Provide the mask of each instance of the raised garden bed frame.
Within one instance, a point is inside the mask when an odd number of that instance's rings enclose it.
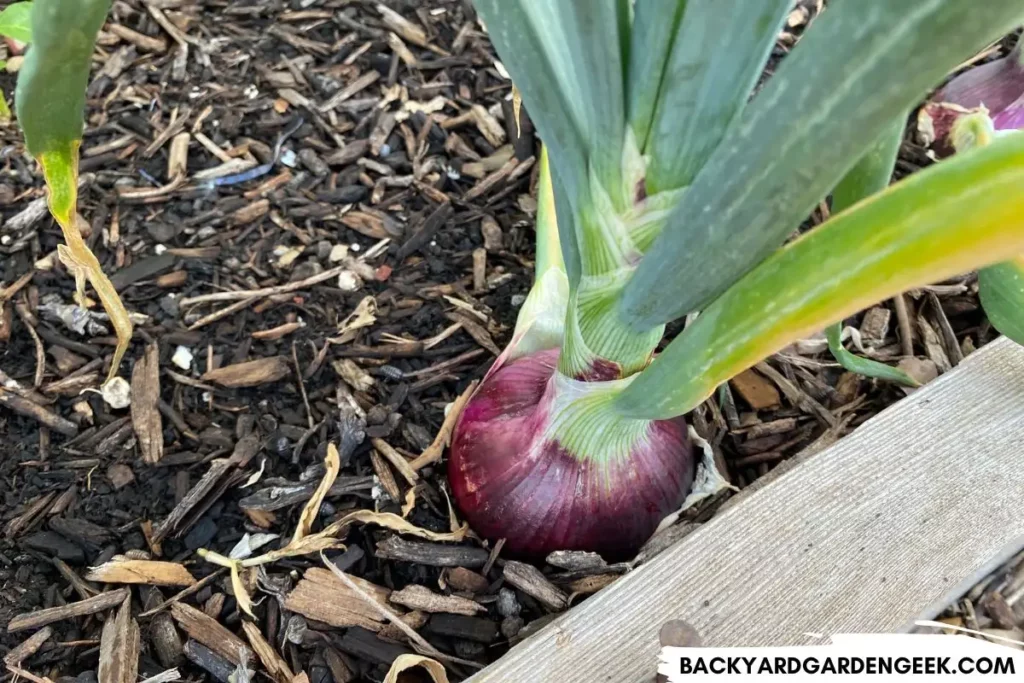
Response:
[[[816,634],[908,631],[918,619],[931,618],[1024,545],[1024,349],[1002,337],[968,357],[960,366],[865,423],[856,431],[820,453],[790,461],[733,500],[720,513],[651,561],[564,615],[469,680],[473,683],[633,683],[655,679],[659,627],[668,620],[683,619],[695,627],[705,646],[758,646],[820,643]]]

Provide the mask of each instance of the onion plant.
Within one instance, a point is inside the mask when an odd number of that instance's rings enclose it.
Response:
[[[107,380],[114,377],[132,336],[132,323],[114,287],[83,238],[78,226],[77,198],[79,149],[82,138],[86,88],[95,40],[110,7],[110,0],[43,0],[31,3],[19,3],[19,9],[11,24],[17,19],[22,38],[32,40],[19,74],[15,94],[16,113],[29,151],[40,163],[48,189],[48,204],[51,213],[61,228],[66,244],[58,246],[58,257],[76,279],[76,302],[83,306],[90,305],[85,293],[85,282],[89,281],[109,316],[118,340]],[[26,29],[23,24],[26,10],[30,13],[30,26]]]
[[[684,417],[730,378],[781,348],[901,291],[1024,254],[1024,136],[1010,135],[942,162],[885,190],[907,112],[955,68],[1024,19],[1020,0],[989,0],[981,12],[975,0],[833,0],[752,97],[791,4],[787,0],[475,0],[476,8],[545,146],[537,226],[537,276],[512,338],[456,422],[448,473],[457,502],[474,528],[516,553],[539,555],[555,549],[587,549],[618,556],[632,551],[683,501],[693,481],[694,459]],[[835,189],[837,206],[830,220],[790,240],[803,221]],[[685,317],[689,324],[657,355],[667,322]]]

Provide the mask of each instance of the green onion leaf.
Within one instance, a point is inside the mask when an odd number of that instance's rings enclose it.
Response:
[[[837,214],[887,187],[893,171],[904,132],[906,115],[897,118],[883,133],[877,141],[837,185],[832,194],[832,211]],[[857,356],[843,348],[841,337],[842,322],[827,327],[826,334],[830,351],[837,361],[847,370],[874,378],[891,381],[910,386],[918,386],[918,382],[902,371],[880,362]]]
[[[571,287],[575,288],[580,279],[582,271],[582,264],[580,251],[576,236],[574,216],[566,187],[560,176],[552,172],[551,179],[555,210],[555,226],[557,230],[563,264]]]
[[[893,382],[911,387],[919,386],[919,383],[902,370],[880,362],[858,356],[845,349],[842,343],[842,323],[837,323],[826,328],[826,335],[830,351],[836,360],[848,371],[869,377]]]
[[[837,214],[844,211],[866,198],[886,188],[889,184],[894,169],[906,124],[907,115],[903,113],[885,128],[880,136],[837,185],[832,192],[832,213]]]
[[[634,5],[631,44],[637,47],[629,54],[627,109],[628,119],[640,150],[645,150],[663,80],[665,67],[670,54],[687,0],[636,0]]]
[[[497,51],[518,89],[541,138],[550,149],[554,174],[565,187],[569,199],[576,201],[582,187],[586,187],[589,166],[607,188],[619,188],[621,175],[621,153],[625,127],[623,47],[624,23],[629,18],[622,2],[591,2],[587,0],[562,0],[555,2],[536,0],[477,0],[475,7],[482,17]]]
[[[791,4],[790,0],[734,0],[724,9],[721,0],[688,0],[665,66],[653,122],[645,151],[650,157],[646,184],[648,195],[689,185],[718,145],[745,105],[762,71]]]
[[[16,90],[16,108],[29,151],[36,157],[49,153],[71,154],[73,146],[80,142],[84,125],[85,92],[95,38],[110,6],[110,0],[47,0],[33,4],[32,29],[34,42],[27,52],[25,61],[19,74]]]
[[[31,21],[34,40],[28,51],[17,81],[15,100],[18,119],[24,133],[28,150],[40,162],[49,191],[48,200],[49,209],[61,228],[66,244],[58,247],[58,256],[76,279],[76,299],[80,305],[86,305],[85,282],[90,282],[110,318],[118,339],[108,379],[114,378],[132,335],[132,323],[116,291],[78,229],[77,194],[79,152],[84,124],[85,93],[95,39],[110,6],[110,0],[39,0],[33,4]]]
[[[979,293],[983,307],[992,324],[998,331],[1020,344],[1024,344],[1024,257],[1017,258],[979,270]]]
[[[856,0],[831,3],[748,107],[689,188],[626,289],[621,311],[625,323],[642,330],[703,308],[778,247],[859,158],[892,120],[908,109],[953,67],[1017,25],[1024,15],[1020,0],[988,0],[982,8],[976,0]]]
[[[32,42],[31,17],[32,2],[17,2],[9,5],[0,12],[0,35],[9,37],[26,44]]]
[[[783,248],[756,267],[697,317],[617,399],[618,409],[631,418],[661,419],[685,414],[713,393],[716,386],[790,343],[895,293],[1013,257],[1024,250],[1024,139],[1024,135],[1006,137],[989,146],[963,154],[921,172],[860,203]]]

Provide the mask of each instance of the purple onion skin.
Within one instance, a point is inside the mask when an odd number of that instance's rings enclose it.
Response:
[[[942,88],[923,108],[921,114],[929,119],[936,144],[935,149],[943,157],[955,152],[948,138],[956,121],[965,114],[963,110],[974,111],[984,106],[991,118],[995,131],[1008,131],[1024,129],[1024,65],[1021,61],[1022,45],[1018,45],[1010,55],[970,69],[958,75]],[[954,105],[963,109],[951,108],[947,105]]]
[[[1015,63],[1014,57],[1010,56],[975,67],[959,75],[951,81],[934,97],[934,101],[952,103],[968,109],[974,109],[984,105],[995,118],[1024,95],[1024,69]]]
[[[647,444],[638,445],[628,457],[604,464],[572,454],[558,443],[544,439],[544,432],[553,399],[554,383],[550,382],[557,366],[558,349],[517,359],[491,372],[457,421],[450,452],[448,474],[456,502],[474,531],[490,539],[506,538],[505,549],[512,554],[536,559],[556,550],[590,550],[612,560],[628,558],[649,538],[663,518],[680,507],[692,483],[694,471],[693,450],[682,418],[649,422]]]
[[[1020,99],[1013,104],[992,117],[993,123],[996,130],[1020,130],[1024,129],[1024,95]]]

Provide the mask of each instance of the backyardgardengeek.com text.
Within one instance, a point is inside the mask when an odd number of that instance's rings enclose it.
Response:
[[[766,675],[770,674],[787,675],[805,674],[888,675],[895,674],[918,675],[970,675],[975,674],[1016,675],[1015,663],[1012,657],[948,657],[932,656],[896,657],[890,656],[780,657],[739,656],[731,657],[684,657],[680,658],[678,674],[687,675]]]

